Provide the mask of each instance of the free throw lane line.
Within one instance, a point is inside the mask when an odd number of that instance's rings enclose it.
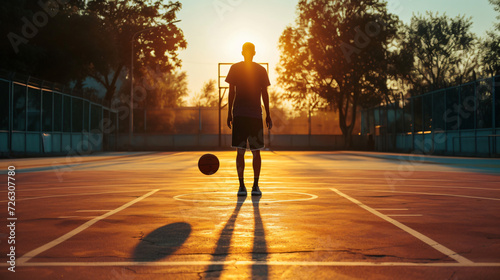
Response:
[[[472,261],[462,256],[457,253],[426,236],[399,222],[379,212],[372,208],[349,196],[341,192],[334,188],[330,189],[335,192],[339,195],[349,200],[360,207],[379,217],[403,230],[427,244],[438,251],[457,261],[459,263],[465,265],[469,265],[474,263]]]
[[[146,194],[131,201],[119,207],[93,219],[86,222],[75,229],[52,241],[44,245],[25,254],[19,258],[18,263],[22,265],[37,255],[67,240],[88,228],[97,222],[131,206],[132,205],[156,193],[160,189],[155,189]]]
[[[162,267],[171,266],[179,267],[182,266],[207,266],[211,265],[256,266],[314,266],[337,267],[347,267],[351,266],[360,267],[500,267],[500,263],[477,263],[463,264],[455,262],[449,263],[420,263],[398,262],[337,262],[295,261],[234,261],[179,261],[127,262],[41,262],[31,262],[23,264],[23,267],[109,267],[132,266]],[[0,267],[5,267],[9,265],[8,263],[0,263]]]

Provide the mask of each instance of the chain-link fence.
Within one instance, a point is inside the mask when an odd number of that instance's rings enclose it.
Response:
[[[124,150],[131,147],[135,150],[191,149],[222,148],[229,148],[231,144],[231,131],[227,126],[227,107],[221,110],[220,119],[220,135],[219,131],[219,113],[218,108],[200,107],[167,108],[159,110],[134,110],[134,132],[132,138],[129,134],[129,119],[120,119],[120,128],[119,147]],[[291,117],[288,111],[278,109],[270,109],[273,122],[273,129],[264,131],[266,147],[300,149],[343,149],[345,145],[339,123],[338,113],[331,111],[315,111],[310,114],[306,111],[296,112]],[[353,134],[355,143],[354,147],[364,149],[366,142],[365,137],[359,135],[361,131],[361,115],[359,113]]]
[[[500,90],[500,76],[480,80],[455,87],[440,90],[402,100],[396,103],[388,104],[363,111],[362,116],[362,134],[374,139],[374,149],[381,151],[391,151],[418,152],[432,154],[493,156],[499,154],[500,136],[500,98],[498,94]]]
[[[134,131],[130,133],[129,111],[130,105],[125,103],[106,107],[102,101],[91,94],[85,95],[60,85],[27,77],[14,76],[10,73],[0,73],[0,155],[67,154],[83,154],[95,151],[126,150],[147,150],[210,149],[229,148],[231,144],[231,130],[226,126],[227,108],[221,109],[219,122],[219,108],[194,107],[171,108],[152,110],[134,109]],[[271,109],[273,124],[272,130],[265,129],[266,147],[278,148],[335,150],[345,148],[344,138],[340,129],[338,112],[326,110],[291,112],[281,109]],[[361,117],[359,113],[353,133],[354,148],[361,149],[366,148],[366,137],[359,135],[361,131]]]
[[[28,77],[22,77],[4,74],[0,79],[0,154],[4,155],[13,154],[46,154],[55,153],[62,154],[77,153],[82,154],[96,151],[111,150],[115,148],[117,127],[117,113],[102,105],[97,98],[77,93],[56,84],[50,84],[46,82]]]
[[[134,109],[134,133],[151,133],[174,134],[218,134],[219,128],[218,111],[218,107],[180,107],[176,108],[169,108],[154,110],[148,110]],[[273,126],[272,133],[279,135],[293,134],[294,135],[341,135],[338,113],[331,111],[317,111],[313,112],[309,115],[306,111],[299,112],[292,117],[283,110],[275,109],[271,109],[271,114],[273,121]],[[226,126],[227,112],[225,108],[221,110],[221,130],[222,134],[231,134],[231,130]],[[128,132],[129,126],[128,119],[122,119],[120,122],[120,132],[124,133]],[[360,134],[360,116],[359,114],[353,134]]]

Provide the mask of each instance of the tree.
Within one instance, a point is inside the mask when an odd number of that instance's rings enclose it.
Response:
[[[81,7],[79,1],[73,1],[69,3],[61,4],[55,1],[43,0],[4,0],[0,9],[0,32],[5,39],[0,46],[0,54],[1,68],[44,79],[66,84],[72,81],[81,81],[86,76],[84,69],[89,62],[89,52],[96,49],[92,47],[93,37],[98,29],[93,19],[70,12]]]
[[[5,0],[0,8],[0,31],[10,40],[4,40],[0,48],[1,67],[10,70],[48,80],[66,84],[75,83],[77,87],[82,87],[85,79],[90,76],[106,88],[106,101],[112,100],[119,83],[119,78],[124,79],[128,76],[130,81],[131,38],[136,32],[153,27],[153,29],[137,34],[134,47],[134,77],[136,81],[146,78],[149,69],[155,69],[155,72],[170,73],[174,76],[181,75],[173,72],[182,65],[177,52],[187,46],[182,31],[172,24],[182,6],[179,2],[152,0],[57,0]],[[176,99],[177,92],[172,99]]]
[[[487,33],[489,37],[484,41],[482,47],[484,51],[482,59],[485,73],[486,75],[491,76],[500,75],[500,34],[496,33],[500,30],[500,23],[496,23],[496,32],[492,30]],[[490,2],[494,7],[495,10],[500,13],[500,5],[500,0],[490,0]],[[500,20],[500,14],[496,18]]]
[[[163,72],[170,73],[182,64],[178,56],[177,51],[185,48],[187,44],[181,30],[171,23],[176,19],[177,14],[181,8],[180,2],[170,2],[166,4],[158,0],[119,0],[113,1],[93,0],[88,2],[87,6],[83,13],[93,15],[101,20],[101,31],[106,34],[108,39],[105,52],[106,58],[90,64],[88,69],[91,76],[104,86],[107,91],[105,99],[111,100],[115,93],[117,80],[123,70],[130,65],[131,47],[130,43],[134,34],[149,28],[153,29],[137,34],[133,55],[135,68],[134,77],[140,78],[143,73],[142,67],[158,68]]]
[[[317,94],[331,104],[339,114],[339,124],[345,139],[346,147],[351,145],[351,136],[356,120],[356,114],[360,106],[368,107],[380,103],[387,89],[387,79],[388,57],[390,52],[389,45],[395,38],[397,17],[387,12],[386,2],[377,0],[360,1],[350,0],[300,0],[297,7],[298,15],[294,25],[286,27],[280,38],[279,47],[281,51],[280,60],[277,70],[279,74],[278,82],[284,90],[301,98],[312,93]]]
[[[216,90],[216,80],[212,79],[211,79],[204,83],[200,93],[196,93],[193,99],[194,102],[197,107],[217,107],[218,105],[218,94]]]
[[[500,0],[489,0],[490,4],[492,4],[494,6],[494,10],[500,13]],[[499,30],[500,30],[500,22],[496,24],[496,29]],[[498,16],[496,18],[500,20],[500,15],[496,15]]]
[[[184,105],[184,97],[188,95],[187,76],[186,72],[181,72],[177,71],[173,72],[163,72],[158,69],[154,70],[150,68],[147,68],[142,75],[142,79],[134,83],[134,95],[139,107],[146,109],[160,109],[177,107]],[[130,93],[130,89],[129,86],[123,94],[124,96],[128,97]]]
[[[421,15],[413,16],[410,25],[406,27],[406,48],[410,49],[414,58],[413,71],[408,77],[408,81],[412,87],[411,92],[414,96],[431,91],[452,86],[470,81],[476,79],[476,71],[479,66],[478,42],[471,30],[472,23],[470,19],[466,19],[462,15],[452,19],[445,15],[434,14],[428,11],[427,18]]]

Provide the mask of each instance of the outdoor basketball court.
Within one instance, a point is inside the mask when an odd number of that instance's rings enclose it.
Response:
[[[475,159],[428,157],[374,153],[326,152],[262,152],[261,198],[238,199],[234,151],[214,152],[222,163],[219,171],[211,176],[202,175],[197,168],[197,160],[204,152],[108,153],[94,156],[29,159],[1,160],[1,221],[1,279],[249,279],[500,279],[500,161],[493,159]],[[15,273],[8,271],[9,237],[7,202],[7,169],[10,164],[16,167],[15,224]],[[248,151],[246,158],[246,182],[249,189],[252,181],[251,155]]]

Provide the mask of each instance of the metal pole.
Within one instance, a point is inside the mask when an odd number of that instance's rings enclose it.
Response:
[[[310,148],[311,144],[311,138],[312,130],[311,125],[312,127],[311,122],[311,113],[310,100],[308,100],[308,145]]]
[[[497,104],[496,99],[496,87],[497,83],[496,82],[496,78],[500,78],[500,76],[496,77],[492,77],[492,111],[492,125],[494,134],[496,134],[496,108]],[[498,84],[500,87],[500,82]]]
[[[28,79],[25,86],[25,108],[24,112],[25,118],[24,140],[25,141],[24,146],[24,153],[28,152],[27,151],[27,144],[28,136],[27,138],[28,132],[28,109],[28,101],[29,103],[28,96],[28,85],[31,77],[28,77]]]
[[[131,52],[130,73],[130,78],[131,82],[130,87],[130,106],[129,125],[129,150],[133,149],[132,148],[133,128],[133,70],[134,50],[134,36],[139,33],[135,33],[132,37],[131,44]]]
[[[435,122],[434,109],[435,111],[434,96],[438,93],[434,92],[431,95],[431,123],[430,121],[431,127],[431,134],[432,144],[431,151],[434,152],[435,148]],[[425,148],[425,145],[424,146]]]
[[[425,104],[425,98],[423,94],[421,97],[421,117],[422,123],[421,127],[422,131],[421,130],[422,140],[422,147],[421,145],[422,154],[425,154],[425,116],[425,112],[424,108]]]
[[[495,79],[499,77],[492,77],[492,112],[492,128],[493,135],[496,135],[496,129],[497,131],[496,124],[496,108],[498,104],[497,105],[496,96],[496,86],[497,84]],[[493,157],[496,153],[496,141],[497,141],[495,137],[492,137],[493,141],[492,151],[489,152],[492,153]]]
[[[69,118],[70,126],[70,134],[69,132],[70,138],[70,146],[72,150],[73,148],[73,127],[72,123],[73,117],[73,99],[70,95],[70,114]]]
[[[475,151],[475,155],[477,155],[477,115],[477,81],[474,81],[474,109],[473,113],[474,117],[473,119],[474,121],[474,137]]]
[[[448,120],[444,117],[446,116],[448,111],[447,108],[447,96],[448,90],[444,90],[444,110],[445,114],[442,116],[444,121],[445,142],[445,154],[449,153],[448,152],[448,131],[447,126]]]
[[[13,122],[14,110],[13,103],[14,97],[13,93],[14,89],[14,85],[12,80],[10,80],[9,83],[9,138],[8,143],[9,155],[12,154],[12,144],[13,126]]]
[[[219,136],[218,143],[219,147],[221,147],[221,97],[220,76],[220,71],[221,63],[219,63],[218,66],[218,87],[219,89],[218,94],[219,92],[218,101],[219,99],[218,106],[218,132]],[[229,115],[232,112],[228,112]]]
[[[44,139],[43,136],[43,116],[42,112],[43,108],[43,93],[42,89],[43,81],[42,83],[39,90],[40,92],[40,99],[39,116],[40,134],[42,139],[41,139],[40,143],[39,148],[42,153],[45,153]]]
[[[221,114],[221,88],[219,88],[219,94],[218,117],[218,130],[219,138],[218,143],[220,148],[221,146]]]
[[[462,86],[459,86],[458,89],[458,100],[459,98],[458,105],[457,120],[458,130],[459,148],[459,153],[461,153],[461,145],[462,147],[461,141],[461,126],[462,122],[461,115],[462,105],[461,98]]]
[[[101,133],[101,148],[100,152],[105,151],[105,145],[107,145],[107,141],[104,140],[105,134],[103,129],[100,129],[103,127],[99,127],[98,132],[100,135]],[[100,106],[101,108],[100,113],[99,124],[103,124],[104,112],[104,105],[101,104]]]
[[[415,99],[414,97],[410,97],[411,121],[411,136],[412,134],[411,141],[411,151],[413,152],[415,149],[415,144],[414,146],[415,138],[415,107],[414,103]]]

